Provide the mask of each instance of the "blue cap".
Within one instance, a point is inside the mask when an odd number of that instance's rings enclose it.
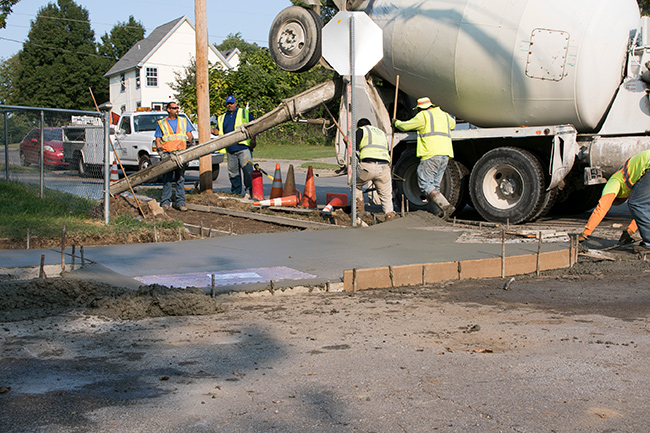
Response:
[[[235,103],[237,102],[234,96],[228,96],[226,99],[225,103],[227,104],[230,103]]]

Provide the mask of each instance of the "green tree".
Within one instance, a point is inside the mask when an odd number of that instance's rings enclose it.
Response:
[[[0,0],[0,28],[6,28],[6,19],[8,15],[12,12],[12,7],[20,0]]]
[[[0,63],[0,104],[15,105],[19,104],[19,99],[17,97],[15,84],[17,77],[18,65],[19,67],[18,55],[16,54]]]
[[[639,6],[640,6],[642,15],[646,15],[650,14],[650,0],[638,0]]]
[[[133,16],[129,16],[128,22],[119,22],[111,29],[110,33],[105,33],[101,38],[101,43],[98,47],[98,54],[107,58],[114,62],[118,61],[122,57],[139,41],[143,39],[145,34],[145,29],[141,22],[135,20]]]
[[[22,105],[80,109],[95,109],[88,87],[92,88],[99,103],[108,99],[108,87],[102,71],[103,60],[97,55],[93,31],[90,26],[88,11],[71,0],[58,0],[56,4],[50,3],[39,10],[36,20],[32,22],[28,37],[19,55],[20,66],[15,86],[20,93]]]

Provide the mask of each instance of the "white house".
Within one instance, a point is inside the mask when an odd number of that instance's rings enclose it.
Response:
[[[109,80],[110,101],[113,105],[112,111],[118,115],[124,111],[134,111],[141,106],[157,110],[163,109],[165,104],[173,99],[174,92],[169,85],[176,80],[175,73],[182,73],[185,67],[189,66],[196,53],[195,29],[186,16],[184,16],[158,27],[147,37],[136,43],[105,75]],[[225,69],[238,69],[240,52],[236,49],[229,50],[226,57],[209,43],[208,60],[212,65],[219,64]]]

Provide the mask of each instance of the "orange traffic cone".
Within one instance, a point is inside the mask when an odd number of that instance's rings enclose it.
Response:
[[[283,189],[282,196],[286,196],[297,195],[300,201],[299,193],[296,189],[295,184],[294,168],[292,164],[290,164],[287,173],[287,177]]]
[[[323,209],[321,212],[327,214],[331,213],[334,207],[342,207],[347,206],[348,200],[347,194],[343,193],[327,193],[326,196],[328,204]]]
[[[283,191],[280,164],[276,162],[276,165],[273,182],[271,191],[270,195],[270,199],[278,198],[283,196]]]
[[[119,180],[119,176],[116,161],[114,160],[111,166],[110,173],[109,183],[113,183],[118,181]]]
[[[305,183],[305,187],[304,192],[300,206],[306,208],[316,208],[317,204],[315,188],[313,172],[312,166],[309,166]]]
[[[282,197],[271,199],[259,201],[255,201],[252,206],[276,206],[293,207],[297,206],[298,200],[294,194],[293,196]]]

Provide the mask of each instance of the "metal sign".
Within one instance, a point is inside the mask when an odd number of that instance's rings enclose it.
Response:
[[[322,28],[322,57],[341,75],[350,75],[353,69],[355,75],[366,75],[383,57],[383,33],[381,28],[364,12],[341,11],[336,14],[328,24]],[[354,43],[351,43],[350,30],[352,20],[354,20]],[[351,67],[351,57],[355,58],[353,67]],[[352,57],[350,50],[354,53]]]

